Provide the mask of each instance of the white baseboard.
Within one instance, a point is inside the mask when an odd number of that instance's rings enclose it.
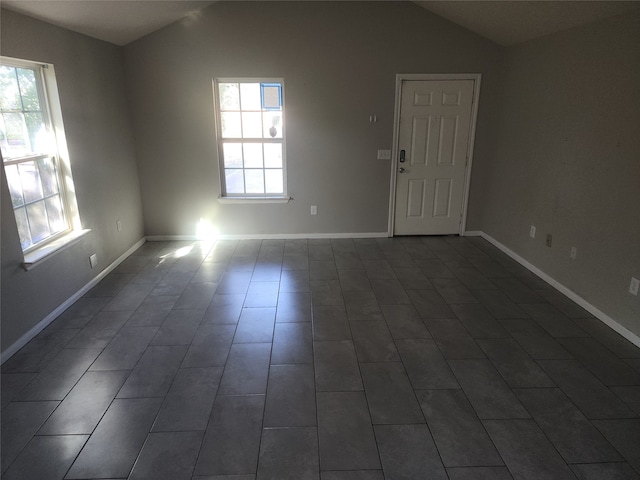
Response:
[[[513,251],[492,237],[483,232],[476,232],[483,238],[546,282],[576,303],[636,346],[640,347],[640,337],[636,334],[628,329],[568,288],[560,283]],[[470,231],[465,234],[473,237]]]
[[[195,241],[199,239],[194,235],[150,235],[145,237],[146,242],[172,241]]]
[[[146,242],[145,238],[142,238],[113,262],[103,270],[95,277],[56,308],[4,351],[0,355],[0,363],[3,363],[11,357],[37,335],[82,296],[97,284],[135,251]]]
[[[278,239],[316,239],[339,238],[350,238],[354,239],[361,238],[388,238],[388,232],[357,232],[355,233],[317,233],[295,234],[250,234],[228,235],[219,235],[216,239],[223,240],[244,240],[259,239],[263,240]],[[194,241],[198,240],[197,235],[151,235],[146,237],[146,241]]]
[[[479,231],[465,231],[464,234],[464,236],[482,236],[483,234],[483,232]]]

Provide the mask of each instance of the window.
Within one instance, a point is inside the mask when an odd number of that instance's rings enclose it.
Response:
[[[75,198],[71,203],[63,187],[72,180],[67,166],[60,156],[59,142],[64,142],[61,124],[53,67],[29,62],[1,57],[0,63],[0,148],[21,244],[27,262],[27,255],[51,243],[69,233],[75,224],[76,208],[71,208],[70,203],[75,206]],[[53,111],[51,97],[55,100],[57,111]],[[53,116],[60,118],[54,125]]]
[[[283,102],[283,80],[241,80],[219,79],[215,81],[217,129],[222,191],[222,197],[233,198],[282,198],[286,196]]]

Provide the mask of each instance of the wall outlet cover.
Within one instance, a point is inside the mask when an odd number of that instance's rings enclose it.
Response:
[[[640,280],[634,277],[632,277],[629,289],[629,292],[633,295],[637,296],[638,294],[639,289],[640,285]]]
[[[552,236],[551,234],[547,234],[546,239],[546,245],[547,247],[551,247],[552,245]]]
[[[574,260],[576,259],[577,255],[577,248],[572,246],[570,252],[570,258]]]
[[[532,238],[535,238],[536,234],[536,227],[532,225],[531,224],[529,236]]]

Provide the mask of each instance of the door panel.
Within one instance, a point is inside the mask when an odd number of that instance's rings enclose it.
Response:
[[[433,217],[447,217],[450,215],[451,203],[451,179],[435,179],[435,190],[433,202]]]
[[[427,153],[429,144],[429,135],[431,131],[430,123],[432,119],[428,118],[422,118],[418,117],[413,119],[412,145],[410,151],[410,158],[411,160],[410,165],[414,166],[418,164],[426,166],[428,157]]]
[[[408,194],[409,200],[407,203],[407,217],[414,217],[423,218],[424,216],[425,192],[426,182],[422,179],[414,179],[409,181],[409,185]]]
[[[458,233],[463,205],[464,187],[466,175],[467,156],[470,133],[474,80],[403,80],[401,95],[399,138],[398,150],[405,150],[407,162],[398,164],[396,183],[396,199],[394,229],[394,235],[410,235],[445,234]]]
[[[444,116],[440,118],[440,136],[438,144],[437,166],[455,166],[455,151],[457,135],[457,117],[444,117]]]

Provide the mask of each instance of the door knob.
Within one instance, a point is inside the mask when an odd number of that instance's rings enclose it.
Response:
[[[405,172],[405,168],[404,167],[400,167],[399,169],[399,173],[403,173]]]

